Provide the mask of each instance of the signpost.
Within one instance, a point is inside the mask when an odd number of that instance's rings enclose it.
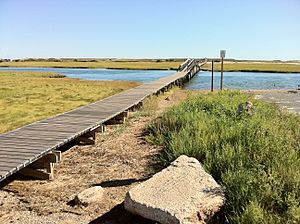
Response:
[[[221,64],[221,72],[220,87],[221,92],[223,89],[223,59],[225,58],[226,50],[220,50]]]
[[[213,92],[214,88],[214,60],[212,60],[212,67],[211,72],[212,70],[211,84],[211,92]]]

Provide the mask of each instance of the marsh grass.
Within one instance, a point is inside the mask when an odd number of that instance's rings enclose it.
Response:
[[[251,62],[244,63],[246,62],[240,62],[236,63],[224,63],[224,71],[228,71],[227,72],[231,71],[252,72],[263,72],[292,73],[300,73],[300,64],[279,63],[271,63],[263,62],[259,63]],[[211,63],[208,63],[201,68],[204,70],[211,70]],[[214,63],[214,69],[215,71],[219,71],[221,70],[220,65],[220,63]]]
[[[211,174],[226,190],[227,201],[224,209],[232,223],[300,223],[300,135],[299,118],[295,115],[280,111],[276,106],[252,99],[251,96],[229,91],[229,92],[190,96],[187,101],[169,110],[160,118],[149,125],[147,140],[154,144],[162,145],[165,149],[160,158],[161,161],[165,166],[182,154],[194,157],[203,163],[205,170]],[[246,113],[237,114],[238,105],[248,100],[254,103],[255,111],[254,116]]]
[[[160,96],[156,96],[154,95],[147,98],[143,101],[143,105],[138,112],[141,116],[150,116],[156,113],[156,112],[158,105],[159,99],[162,98],[160,94]]]
[[[1,62],[0,67],[45,67],[68,68],[100,68],[121,69],[143,69],[156,70],[154,69],[163,70],[167,70],[171,69],[176,70],[183,61],[141,61],[143,60],[137,61],[107,61],[103,60],[103,61],[90,62],[70,61],[55,62],[37,61],[31,61],[9,62]]]
[[[0,134],[32,122],[64,112],[91,103],[129,88],[135,87],[139,84],[135,82],[111,81],[89,81],[76,79],[62,78],[62,75],[50,73],[30,72],[0,71]]]

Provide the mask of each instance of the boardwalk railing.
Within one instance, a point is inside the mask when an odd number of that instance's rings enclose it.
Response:
[[[142,85],[137,87],[106,98],[97,102],[84,106],[59,115],[35,122],[17,129],[0,135],[0,182],[4,180],[16,172],[20,171],[24,174],[29,174],[33,176],[44,178],[50,178],[53,174],[53,164],[61,159],[60,149],[72,141],[92,143],[95,141],[95,133],[98,131],[103,131],[103,127],[113,121],[118,121],[123,120],[129,110],[131,110],[140,105],[142,101],[150,95],[157,94],[168,89],[171,85],[182,85],[193,77],[200,69],[201,65],[207,63],[203,60],[189,59],[183,63],[182,69],[174,74]],[[42,172],[36,169],[46,169],[46,172]]]

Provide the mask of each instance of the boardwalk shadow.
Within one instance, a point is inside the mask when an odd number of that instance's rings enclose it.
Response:
[[[89,224],[136,224],[156,224],[158,223],[133,214],[125,210],[124,205],[124,203],[118,205],[113,208],[108,212],[92,221]]]
[[[108,181],[104,181],[100,183],[93,185],[96,186],[100,186],[104,188],[114,187],[127,186],[137,182],[141,182],[146,180],[149,178],[135,179],[137,178],[132,178],[130,179],[117,179]]]

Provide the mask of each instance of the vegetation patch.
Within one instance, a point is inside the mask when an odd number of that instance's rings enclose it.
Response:
[[[284,63],[280,63],[260,62],[228,62],[224,63],[224,71],[229,72],[234,72],[238,71],[243,72],[257,72],[278,73],[300,73],[300,64]],[[203,70],[211,71],[211,63],[208,63],[202,67],[202,71]],[[214,70],[216,71],[220,71],[221,69],[220,63],[214,63]]]
[[[165,149],[160,157],[161,162],[166,166],[178,157],[183,154],[197,158],[208,172],[225,188],[227,201],[224,211],[232,223],[300,223],[300,133],[299,118],[295,115],[281,111],[274,105],[255,100],[251,96],[236,92],[229,91],[222,93],[217,93],[189,96],[188,100],[164,113],[162,117],[150,124],[147,129],[148,133],[146,137],[148,141],[158,145],[162,145]],[[255,109],[254,114],[250,114],[245,111],[238,112],[238,105],[250,100],[253,104]]]
[[[128,61],[106,60],[94,60],[90,61],[68,60],[63,60],[61,61],[18,61],[0,62],[0,67],[43,67],[66,68],[98,68],[117,69],[121,69],[144,70],[176,70],[183,61],[181,60],[174,61],[166,60],[148,60]]]
[[[54,73],[30,72],[0,71],[0,109],[0,133],[3,133],[29,123],[62,113],[81,106],[91,103],[122,91],[139,85],[140,84],[135,82],[115,81],[91,81],[76,79],[66,78],[62,75]]]

